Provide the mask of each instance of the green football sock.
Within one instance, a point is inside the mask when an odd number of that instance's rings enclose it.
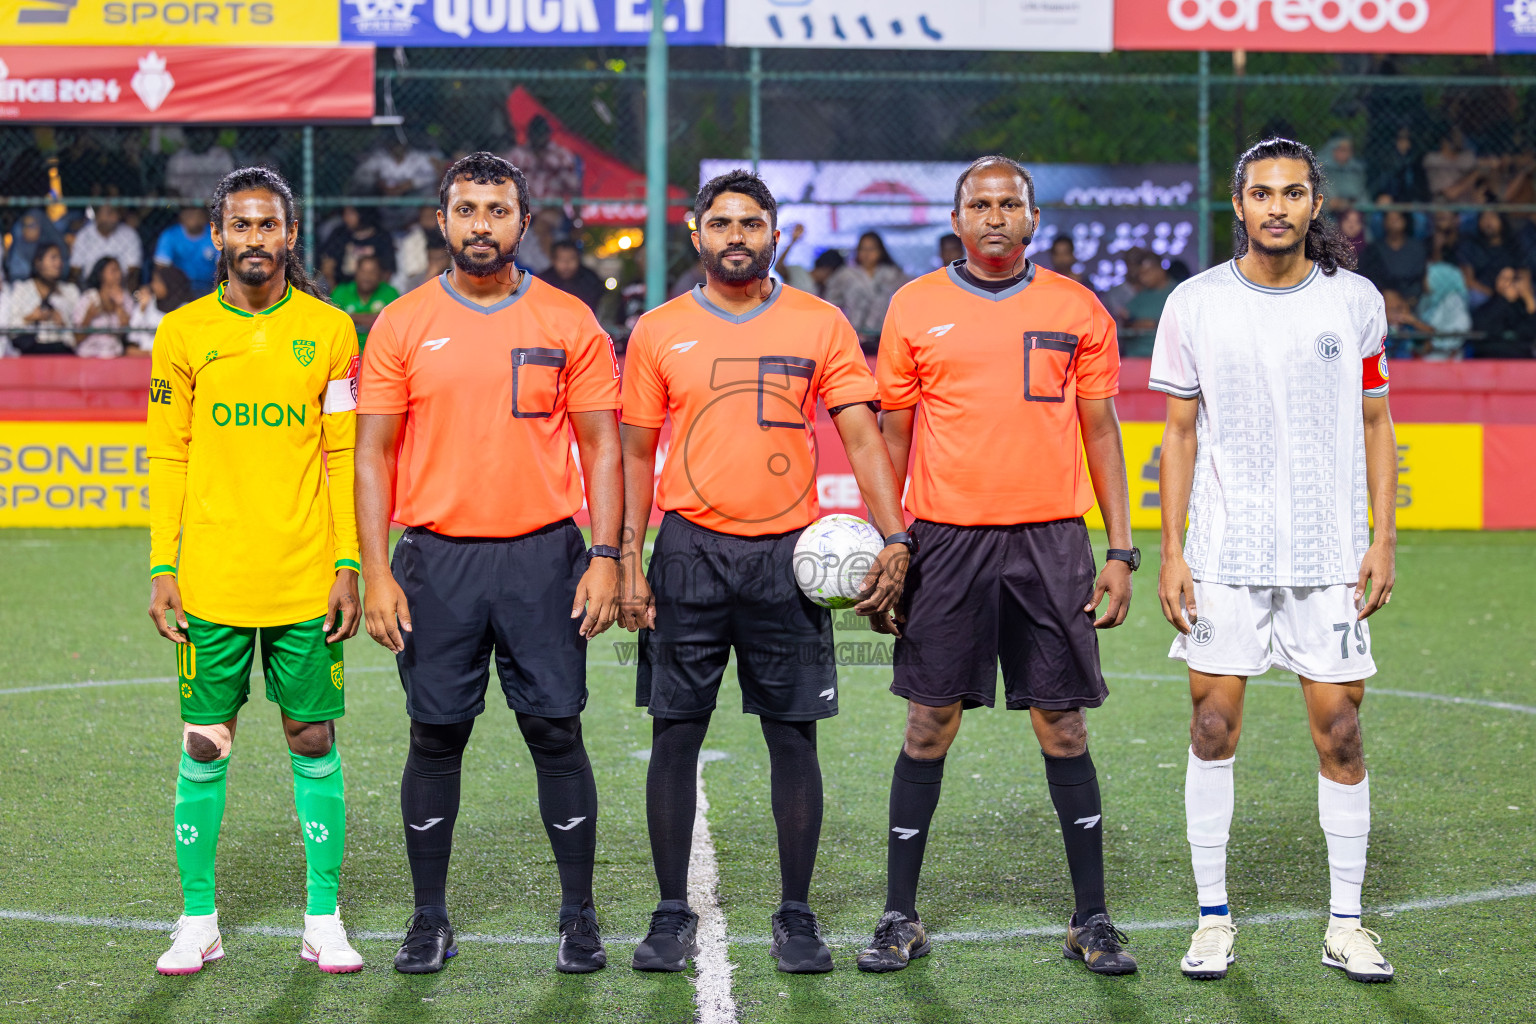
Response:
[[[183,751],[180,760],[174,812],[176,857],[184,896],[184,914],[191,916],[211,914],[215,911],[215,860],[220,828],[226,801],[226,774],[229,757],[209,762],[198,762]]]
[[[334,747],[326,754],[315,759],[290,752],[294,775],[295,804],[304,839],[306,857],[307,915],[330,914],[336,911],[340,867],[344,854],[345,832],[345,808],[343,776],[339,751]]]

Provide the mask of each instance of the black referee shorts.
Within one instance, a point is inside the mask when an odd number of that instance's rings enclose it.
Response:
[[[667,513],[657,534],[647,575],[656,603],[656,629],[640,631],[637,703],[659,719],[694,719],[713,712],[731,650],[735,648],[743,712],[782,721],[808,721],[833,717],[838,709],[831,612],[805,598],[794,578],[793,553],[800,531],[759,537],[730,536],[692,524],[675,512]]]
[[[392,574],[405,593],[413,625],[397,658],[409,718],[428,724],[448,724],[472,720],[484,710],[492,651],[509,709],[552,719],[580,714],[587,700],[585,655],[587,642],[579,635],[580,620],[570,618],[576,589],[587,562],[583,534],[570,518],[511,539],[446,537],[420,527],[409,527],[394,548]]]
[[[893,693],[927,706],[941,707],[960,702],[967,708],[994,705],[999,658],[1001,662],[1007,708],[1059,710],[1100,706],[1107,697],[1092,614],[1082,611],[1092,598],[1096,574],[1090,540],[1082,518],[1007,526],[958,526],[918,520],[910,529],[917,546],[905,583],[906,622],[894,648]]]

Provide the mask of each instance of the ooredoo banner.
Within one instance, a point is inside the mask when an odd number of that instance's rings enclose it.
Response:
[[[1109,51],[1112,35],[1111,0],[857,0],[727,0],[727,45],[745,47],[791,47],[1053,51]]]
[[[1123,0],[1115,5],[1114,48],[1132,50],[1245,50],[1295,52],[1422,53],[1492,53],[1495,4],[1506,0]]]
[[[80,122],[227,123],[370,119],[374,113],[374,47],[368,46],[288,47],[0,47],[0,122],[41,123]]]
[[[338,41],[338,11],[334,3],[311,0],[0,0],[0,37],[7,45],[38,44],[69,46],[96,45],[214,45],[333,44]]]

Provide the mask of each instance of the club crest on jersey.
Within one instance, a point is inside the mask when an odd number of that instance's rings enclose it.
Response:
[[[293,354],[301,366],[310,366],[316,354],[316,347],[313,341],[296,339],[292,343]]]
[[[1332,332],[1324,332],[1316,338],[1315,347],[1316,354],[1323,360],[1331,362],[1337,359],[1343,351],[1343,344],[1337,335]]]

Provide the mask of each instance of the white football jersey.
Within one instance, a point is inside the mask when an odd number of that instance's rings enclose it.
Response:
[[[1187,562],[1196,580],[1247,586],[1315,587],[1355,581],[1370,539],[1361,394],[1386,394],[1385,313],[1382,297],[1368,280],[1344,269],[1325,276],[1316,265],[1299,285],[1278,290],[1254,284],[1229,261],[1189,279],[1173,290],[1158,324],[1149,387],[1182,398],[1197,398],[1197,454],[1185,548]]]

